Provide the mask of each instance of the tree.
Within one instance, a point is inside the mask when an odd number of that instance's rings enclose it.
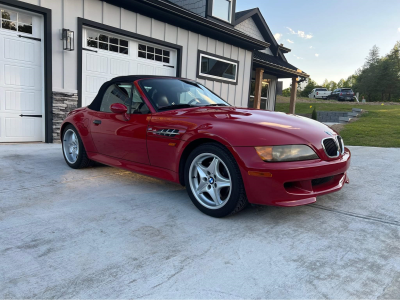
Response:
[[[378,64],[380,59],[380,53],[379,55],[380,50],[379,49],[375,44],[372,49],[369,52],[369,54],[366,59],[365,66],[367,68],[372,66]]]
[[[282,96],[286,97],[290,97],[291,95],[291,89],[290,87],[285,89],[282,91]]]
[[[345,85],[346,81],[344,79],[340,79],[338,83],[337,84],[337,88],[344,88],[349,87]]]
[[[302,91],[301,91],[300,95],[303,97],[308,97],[312,90],[317,87],[317,83],[310,78],[308,78],[306,82],[306,84]]]

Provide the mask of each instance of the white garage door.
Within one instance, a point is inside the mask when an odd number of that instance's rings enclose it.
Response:
[[[42,17],[30,14],[30,13],[9,8],[0,5],[1,12],[0,27],[0,142],[21,142],[44,141],[44,115],[42,118],[44,104],[43,87],[43,66]]]
[[[84,28],[83,37],[82,70],[83,74],[82,79],[82,106],[89,105],[95,97],[99,89],[103,83],[115,77],[127,75],[147,75],[176,76],[177,64],[177,52],[176,50],[138,40],[130,39],[126,37],[92,29]]]

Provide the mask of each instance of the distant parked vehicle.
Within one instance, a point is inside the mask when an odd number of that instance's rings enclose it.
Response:
[[[326,88],[315,88],[317,89],[313,89],[309,95],[309,98],[318,99],[326,99],[330,96],[332,92],[327,90]]]
[[[353,92],[351,88],[341,88],[334,90],[330,96],[329,95],[329,99],[334,99],[340,101],[354,101],[355,97],[355,93]]]

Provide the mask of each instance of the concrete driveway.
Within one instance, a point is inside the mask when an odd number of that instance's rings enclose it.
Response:
[[[237,298],[400,298],[400,149],[352,147],[353,159],[349,174],[351,183],[338,193],[318,198],[318,204],[294,208],[252,207],[235,216],[223,219],[214,219],[199,213],[181,186],[107,167],[96,167],[84,170],[72,170],[64,163],[60,145],[30,144],[26,145],[0,145],[0,298]]]

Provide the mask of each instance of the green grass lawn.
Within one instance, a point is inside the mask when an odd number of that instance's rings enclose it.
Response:
[[[315,106],[318,111],[351,111],[352,108],[360,108],[367,111],[360,117],[358,121],[346,124],[344,128],[340,133],[344,140],[346,145],[359,146],[388,147],[400,147],[400,105],[364,105],[356,103],[352,104],[344,103],[296,103],[296,114],[311,114]],[[276,111],[289,112],[289,103],[277,103]]]

